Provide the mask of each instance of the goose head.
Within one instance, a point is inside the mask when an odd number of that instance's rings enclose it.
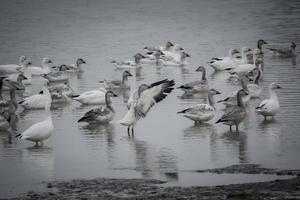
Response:
[[[140,60],[144,58],[146,58],[146,57],[139,53],[138,53],[134,55],[134,58],[136,63],[140,63]]]
[[[117,97],[118,95],[113,92],[109,90],[109,91],[106,92],[106,96],[109,97]]]
[[[212,96],[216,95],[221,94],[220,92],[214,89],[210,89],[208,93],[208,94]]]
[[[294,49],[296,48],[296,46],[295,42],[292,41],[291,44],[291,48]]]
[[[28,80],[28,78],[23,74],[19,74],[17,78],[18,81],[21,82],[24,80]]]
[[[274,82],[270,84],[269,88],[273,90],[276,89],[281,89],[282,87],[276,83]]]
[[[204,66],[199,66],[195,71],[197,72],[201,72],[205,71],[205,67]]]
[[[86,64],[86,61],[81,58],[78,58],[76,62],[77,67],[78,66],[82,64]]]
[[[241,52],[236,49],[232,48],[229,50],[229,53],[230,57],[238,53],[239,53]]]
[[[49,64],[53,62],[48,58],[48,57],[44,57],[42,60],[42,64]]]
[[[167,50],[173,46],[175,45],[169,41],[168,40],[165,47],[166,49]]]
[[[182,59],[188,57],[192,57],[190,55],[184,52],[181,52],[181,57]]]
[[[267,42],[262,39],[259,39],[257,42],[257,48],[261,49],[262,47],[262,45],[267,44],[269,44]]]
[[[68,70],[68,67],[64,64],[63,64],[59,66],[59,71],[64,71]]]
[[[27,57],[23,55],[21,57],[20,55],[19,62],[20,64],[25,62],[27,59]]]
[[[25,60],[22,64],[22,66],[27,67],[33,64],[32,63],[32,62],[28,60]]]
[[[126,71],[123,72],[123,77],[126,77],[133,76],[130,72],[126,70]]]
[[[252,49],[247,47],[243,47],[242,50],[242,54],[246,55],[247,54],[253,51],[252,50]]]
[[[173,50],[176,51],[184,51],[184,49],[178,45],[177,44],[173,46]]]

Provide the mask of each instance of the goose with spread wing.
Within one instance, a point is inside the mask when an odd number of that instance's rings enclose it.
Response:
[[[140,118],[145,118],[150,109],[157,103],[161,101],[166,98],[167,94],[171,92],[174,88],[173,87],[175,84],[174,80],[172,80],[164,79],[164,80],[153,83],[149,85],[143,84],[139,86],[137,94],[127,113],[119,122],[121,124],[128,127],[127,130],[129,136],[130,134],[130,130],[131,128],[131,133],[133,136],[134,132],[134,128],[137,122]]]

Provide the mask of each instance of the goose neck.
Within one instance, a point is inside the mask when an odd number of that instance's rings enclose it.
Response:
[[[243,101],[242,100],[242,96],[240,90],[237,94],[237,106],[245,108],[243,107],[245,107]]]
[[[213,95],[210,95],[209,93],[208,97],[209,105],[211,105],[215,110],[215,103]]]
[[[278,101],[278,97],[274,89],[271,88],[269,89],[270,99],[277,101]]]

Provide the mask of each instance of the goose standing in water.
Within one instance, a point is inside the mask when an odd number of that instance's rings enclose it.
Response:
[[[273,56],[277,57],[286,58],[295,57],[296,55],[296,49],[295,51],[296,46],[295,42],[291,42],[291,47],[289,49],[285,48],[267,48]]]
[[[212,59],[208,64],[210,66],[216,71],[222,71],[229,67],[232,67],[236,65],[237,63],[235,55],[240,52],[236,49],[231,48],[229,51],[229,57],[213,58]]]
[[[166,79],[164,80],[153,83],[150,85],[143,84],[139,86],[137,93],[137,94],[134,98],[133,96],[134,102],[132,102],[130,107],[126,115],[118,122],[121,124],[128,127],[127,130],[129,136],[130,134],[130,128],[132,136],[134,133],[134,128],[137,122],[141,117],[145,118],[150,109],[157,103],[163,100],[167,95],[169,93],[174,89],[175,81]],[[134,92],[133,95],[135,94]]]
[[[258,68],[254,69],[255,72],[256,70],[256,75],[254,79],[253,83],[247,84],[247,90],[249,93],[250,98],[259,98],[262,92],[262,89],[260,85],[259,87],[259,80],[260,82],[262,72],[261,69],[256,69]]]
[[[265,120],[266,120],[268,116],[271,116],[273,120],[273,118],[280,110],[280,106],[278,98],[275,91],[277,89],[282,89],[280,88],[282,87],[275,83],[271,83],[269,86],[269,95],[270,95],[269,99],[266,99],[262,101],[258,107],[256,107],[256,112],[264,116]]]
[[[30,96],[19,102],[20,105],[25,109],[44,109],[47,105],[49,101],[51,105],[52,98],[51,100],[51,95],[46,85],[43,87],[43,91],[42,94],[37,94]]]
[[[146,58],[146,57],[139,53],[135,55],[134,56],[134,61],[123,61],[119,62],[114,60],[110,62],[117,68],[120,69],[131,69],[140,68],[141,66],[141,59]]]
[[[52,62],[48,57],[44,57],[42,60],[42,64],[41,62],[42,67],[32,66],[31,65],[27,66],[28,73],[29,72],[33,75],[40,75],[47,74],[51,72],[50,69],[49,64],[53,63]]]
[[[227,110],[216,123],[223,123],[230,126],[230,131],[232,131],[232,126],[234,125],[236,126],[236,130],[238,133],[239,129],[239,124],[243,121],[246,116],[246,111],[245,106],[242,100],[243,96],[248,95],[248,93],[244,90],[242,89],[237,92],[237,106],[232,107],[232,109]]]
[[[237,104],[237,93],[238,93],[240,89],[238,90],[233,92],[228,96],[222,100],[217,101],[217,103],[222,103],[227,107],[236,106]],[[243,78],[239,78],[241,85],[243,90],[248,93],[248,89],[244,79]],[[244,95],[242,98],[242,100],[245,106],[247,104],[250,99],[250,96],[248,95]]]
[[[179,86],[178,89],[182,89],[186,94],[192,94],[200,92],[207,92],[209,89],[208,82],[206,76],[206,70],[204,66],[200,66],[195,70],[198,72],[202,72],[202,76],[201,80],[192,81],[192,82]]]
[[[221,93],[214,89],[210,89],[208,93],[208,99],[209,103],[203,104],[198,104],[194,106],[187,109],[181,110],[183,111],[178,112],[178,114],[183,114],[183,116],[194,121],[195,123],[196,124],[209,121],[210,120],[215,116],[215,102],[213,98],[214,95],[220,94]]]
[[[102,107],[90,110],[91,111],[86,112],[84,116],[78,120],[78,122],[97,123],[103,124],[104,123],[108,123],[113,120],[114,116],[115,116],[115,112],[112,106],[111,96],[112,97],[117,97],[117,95],[111,91],[107,91],[105,95],[105,101],[106,107]]]
[[[257,42],[257,48],[255,48],[261,52],[260,59],[264,60],[263,59],[263,53],[262,49],[263,45],[268,44],[267,42],[261,39],[260,38]],[[249,54],[247,55],[248,63],[250,64],[254,64],[255,59],[253,58],[253,54]]]
[[[46,118],[42,121],[34,124],[27,129],[23,132],[15,136],[21,139],[28,140],[36,143],[36,146],[38,146],[39,141],[41,145],[43,145],[43,141],[49,138],[54,130],[54,128],[50,111],[51,102],[52,101],[48,99],[45,103],[45,108]],[[45,89],[44,93],[48,92],[49,94],[49,91],[45,91],[48,89],[44,87]]]
[[[128,71],[124,71],[122,75],[122,80],[118,80],[106,81],[108,80],[101,81],[99,82],[103,82],[106,89],[108,89],[112,90],[117,89],[121,90],[124,89],[128,89],[130,88],[130,84],[128,80],[128,77],[130,77],[133,75]]]

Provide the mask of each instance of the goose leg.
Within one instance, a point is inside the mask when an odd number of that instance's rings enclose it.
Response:
[[[128,126],[127,131],[129,137],[130,135],[130,126]]]
[[[230,125],[230,132],[232,132],[232,125]]]
[[[134,136],[134,128],[132,126],[132,136]]]
[[[238,126],[240,125],[236,124],[236,132],[239,132],[239,127]]]

